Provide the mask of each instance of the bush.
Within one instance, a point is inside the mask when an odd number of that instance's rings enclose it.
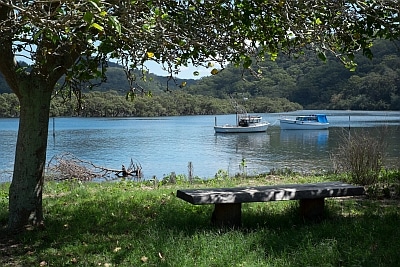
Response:
[[[370,185],[377,182],[381,171],[383,167],[384,152],[386,147],[384,130],[382,130],[381,138],[377,139],[373,137],[367,132],[353,133],[347,132],[347,134],[344,132],[337,150],[332,156],[335,172],[342,172],[348,174],[352,183],[363,185]]]

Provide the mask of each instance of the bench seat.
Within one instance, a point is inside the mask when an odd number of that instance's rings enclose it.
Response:
[[[340,182],[326,182],[322,183],[296,184],[286,184],[266,186],[255,186],[228,188],[189,189],[177,190],[177,197],[195,205],[212,204],[216,205],[212,217],[212,221],[217,224],[224,225],[241,225],[241,203],[252,202],[262,202],[288,200],[300,200],[300,213],[303,217],[310,218],[322,217],[324,210],[324,199],[330,197],[337,197],[356,196],[365,194],[365,189],[361,186],[356,186]]]

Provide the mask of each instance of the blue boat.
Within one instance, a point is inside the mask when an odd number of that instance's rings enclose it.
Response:
[[[317,114],[313,115],[298,116],[294,119],[287,118],[283,118],[279,119],[280,123],[280,126],[282,130],[319,130],[328,129],[329,125],[328,119],[327,118],[325,114]]]

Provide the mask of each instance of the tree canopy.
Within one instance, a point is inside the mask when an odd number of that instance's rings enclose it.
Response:
[[[80,89],[88,87],[93,78],[106,79],[107,62],[111,59],[118,59],[125,69],[132,93],[136,92],[136,77],[131,70],[139,69],[145,72],[144,63],[149,60],[159,62],[172,74],[187,64],[210,66],[212,75],[219,72],[210,62],[219,62],[223,66],[231,61],[247,68],[266,58],[275,59],[280,52],[298,55],[305,49],[315,50],[321,59],[325,59],[327,52],[334,54],[349,68],[355,67],[352,60],[355,51],[362,51],[366,56],[371,57],[370,43],[377,38],[397,39],[399,35],[399,9],[397,1],[324,1],[320,0],[308,1],[189,0],[175,1],[154,0],[150,1],[134,0],[0,0],[0,71],[19,100],[21,110],[14,169],[9,198],[9,229],[20,229],[27,225],[41,225],[43,221],[42,198],[44,168],[46,155],[50,101],[56,83],[64,74],[67,87],[79,96]],[[31,61],[29,68],[24,68],[14,59],[18,55]]]
[[[398,39],[399,35],[399,7],[395,1],[320,1],[212,1],[190,0],[184,1],[133,1],[129,0],[115,1],[104,1],[100,0],[78,1],[65,0],[27,1],[0,1],[0,27],[2,54],[9,55],[1,65],[14,66],[13,56],[20,56],[32,62],[32,72],[39,71],[42,64],[50,64],[50,60],[59,60],[60,66],[52,71],[56,73],[67,73],[67,82],[76,86],[78,81],[88,81],[94,77],[103,76],[106,68],[98,68],[98,62],[106,64],[105,60],[111,58],[120,60],[129,71],[138,67],[145,71],[144,62],[148,60],[157,61],[172,73],[179,71],[180,66],[189,64],[211,66],[213,61],[220,62],[224,66],[228,62],[242,62],[244,67],[250,67],[253,58],[264,59],[267,55],[274,60],[280,51],[293,54],[300,53],[305,47],[317,51],[323,60],[326,52],[333,53],[351,68],[354,51],[361,51],[371,58],[371,42],[376,38]],[[10,76],[8,83],[16,87]],[[2,73],[8,68],[2,67]]]

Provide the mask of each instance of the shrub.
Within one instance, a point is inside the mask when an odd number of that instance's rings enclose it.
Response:
[[[352,133],[348,132],[342,134],[341,141],[336,152],[331,157],[333,161],[335,171],[341,173],[339,172],[347,173],[352,183],[363,185],[368,185],[376,183],[378,181],[379,175],[383,167],[384,152],[386,147],[386,144],[384,140],[385,134],[384,135],[385,130],[383,129],[379,139],[374,138],[367,132]]]
[[[213,177],[217,180],[224,180],[229,179],[229,175],[228,171],[220,169],[219,169],[215,175],[215,177]]]

